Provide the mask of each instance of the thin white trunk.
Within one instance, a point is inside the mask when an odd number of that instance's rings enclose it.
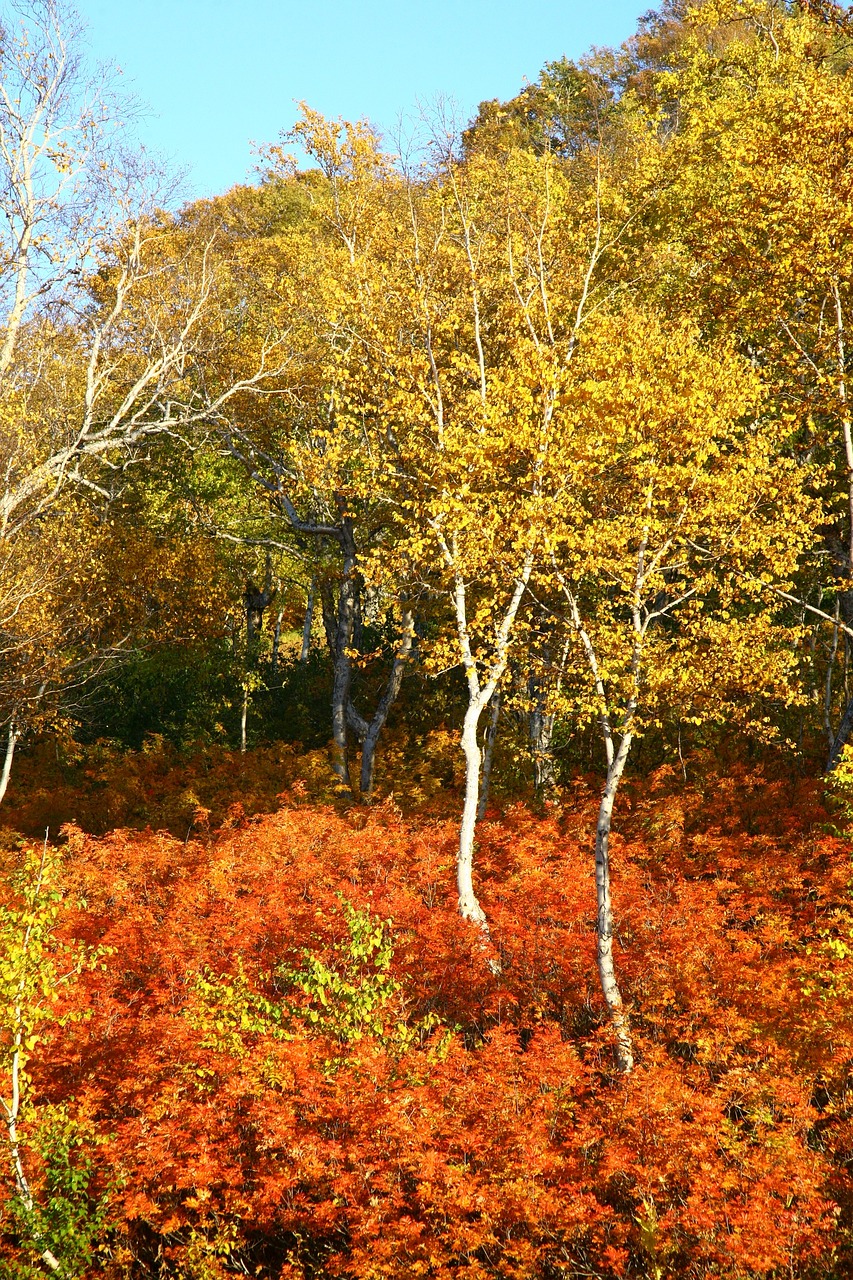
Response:
[[[312,578],[309,590],[301,644],[300,663],[306,664],[309,654],[316,595],[317,580],[316,575]]]
[[[280,609],[277,614],[273,637],[270,667],[273,680],[277,677],[278,668],[282,625],[284,614],[283,609]]]
[[[14,714],[10,721],[7,736],[7,742],[2,771],[0,775],[0,804],[5,797],[10,778],[16,745],[19,735],[16,718]]]
[[[249,689],[248,680],[244,683],[243,690],[243,696],[241,714],[241,742],[240,749],[242,754],[246,754],[247,744],[247,725],[249,698]]]
[[[460,743],[466,762],[466,778],[457,867],[460,912],[463,918],[474,920],[488,935],[486,917],[474,892],[472,877],[474,840],[479,798],[481,757],[478,739],[479,718],[495,693],[506,667],[512,629],[533,567],[533,549],[528,552],[515,584],[512,596],[496,633],[493,659],[484,672],[485,682],[481,684],[472,647],[467,615],[465,582],[455,566],[455,559],[449,559],[455,570],[453,597],[457,622],[457,634],[463,663],[466,671],[469,699]],[[452,555],[446,543],[441,542],[447,559]]]
[[[473,856],[480,783],[481,752],[478,742],[478,726],[481,713],[485,704],[480,696],[470,702],[465,717],[461,739],[461,745],[466,761],[465,791],[457,863],[457,881],[459,908],[462,918],[472,920],[486,932],[487,928],[486,917],[473,888]]]
[[[600,807],[596,832],[595,863],[597,906],[597,962],[602,990],[616,1037],[616,1059],[619,1070],[625,1074],[633,1069],[633,1054],[629,1018],[624,1006],[616,977],[613,955],[613,921],[610,883],[609,840],[614,802],[631,746],[632,734],[626,730],[609,767]]]
[[[595,848],[597,963],[602,990],[616,1038],[615,1054],[618,1070],[629,1074],[634,1064],[630,1025],[616,977],[613,953],[613,921],[610,882],[609,841],[614,803],[633,740],[631,727],[639,702],[640,663],[645,627],[640,616],[639,598],[643,582],[646,541],[645,535],[639,552],[633,612],[634,640],[631,665],[634,689],[628,701],[621,729],[614,734],[607,691],[592,639],[583,622],[574,592],[568,581],[557,571],[557,575],[568,603],[570,620],[585,650],[600,709],[600,726],[605,749],[607,772],[596,829]]]

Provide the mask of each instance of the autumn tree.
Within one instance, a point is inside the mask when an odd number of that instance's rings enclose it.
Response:
[[[666,176],[656,205],[657,231],[669,263],[650,290],[674,316],[689,309],[708,332],[733,339],[748,353],[779,413],[789,420],[789,438],[779,444],[785,457],[795,457],[824,507],[823,526],[805,555],[790,604],[825,633],[825,696],[820,699],[830,765],[836,762],[853,724],[853,704],[836,668],[842,653],[847,670],[853,606],[853,454],[849,378],[851,283],[847,247],[853,223],[849,37],[831,11],[806,5],[791,8],[758,0],[729,0],[686,8],[679,16],[665,15],[627,47],[619,73],[650,124],[663,137],[662,162]]]
[[[339,348],[348,341],[342,302],[352,285],[389,170],[369,128],[357,127],[341,140],[316,116],[306,113],[306,130],[315,130],[318,170],[297,176],[283,147],[269,149],[267,175],[255,198],[260,210],[278,198],[285,211],[256,234],[242,234],[240,213],[249,224],[248,200],[227,212],[233,234],[222,260],[228,260],[235,299],[244,309],[244,323],[218,374],[232,380],[244,361],[252,362],[259,333],[273,322],[285,359],[265,398],[237,397],[213,418],[215,447],[235,461],[249,482],[247,502],[254,511],[254,528],[231,526],[219,532],[238,541],[242,536],[302,564],[309,600],[319,602],[333,669],[331,713],[335,773],[350,788],[350,738],[354,734],[360,744],[359,794],[366,800],[372,796],[377,743],[398,692],[415,643],[414,592],[408,589],[403,564],[393,557],[393,522],[385,496],[364,481],[371,467],[363,455],[363,437],[342,425],[337,398]],[[372,665],[368,629],[377,635],[385,672],[369,707],[355,691],[354,678],[362,665]],[[367,575],[366,558],[381,545],[386,565],[377,559]]]
[[[629,147],[639,165],[646,142],[640,132],[617,135],[602,122],[594,138],[581,137],[571,169],[549,154],[514,148],[497,155],[475,150],[460,160],[451,139],[437,131],[426,164],[396,174],[364,134],[308,116],[302,140],[327,166],[350,137],[357,139],[374,174],[369,224],[357,221],[366,200],[353,166],[340,166],[338,204],[352,219],[352,231],[339,235],[345,246],[335,301],[339,337],[335,347],[333,403],[338,427],[326,447],[359,449],[354,483],[382,495],[399,546],[429,592],[445,594],[451,631],[434,649],[435,662],[461,664],[469,698],[462,734],[466,782],[457,872],[461,912],[481,925],[486,921],[473,886],[473,847],[481,777],[480,722],[505,674],[525,595],[563,481],[550,464],[555,442],[561,434],[575,349],[589,315],[624,284],[625,243],[633,220],[630,202],[617,177]]]
[[[41,587],[49,614],[51,573],[40,581],[35,566],[53,564],[52,539],[64,536],[72,508],[61,511],[66,492],[84,492],[106,507],[119,495],[143,442],[180,433],[215,416],[233,395],[262,386],[274,361],[275,339],[262,345],[253,368],[210,393],[200,363],[230,336],[231,318],[214,305],[217,281],[212,262],[215,227],[203,238],[186,236],[176,218],[157,209],[165,192],[145,163],[122,148],[119,106],[94,90],[79,52],[80,33],[72,14],[54,0],[36,0],[21,16],[11,14],[3,31],[0,105],[0,447],[2,451],[2,491],[0,495],[0,567],[4,605],[2,648],[20,668],[30,639],[44,651],[46,632],[37,621],[30,633],[20,627],[24,612],[34,619],[33,592]],[[1,714],[7,729],[7,761],[26,707],[31,710],[44,683],[36,675],[26,683],[27,694],[9,699]],[[66,570],[78,583],[88,554],[82,526],[77,529],[79,564]]]
[[[795,464],[778,459],[783,425],[766,413],[759,382],[747,362],[726,346],[703,345],[694,326],[669,324],[648,311],[623,308],[600,320],[580,341],[576,367],[577,387],[555,463],[564,479],[561,532],[548,542],[553,584],[562,592],[564,625],[587,672],[587,695],[575,704],[575,715],[596,719],[603,738],[606,772],[595,837],[598,969],[617,1038],[617,1060],[623,1072],[631,1069],[633,1058],[628,1020],[614,970],[609,844],[614,804],[634,740],[674,712],[690,724],[742,714],[759,696],[792,697],[790,631],[777,624],[761,598],[761,583],[786,588],[811,531],[810,512]]]
[[[607,771],[596,840],[599,972],[615,1026],[622,1070],[632,1067],[630,1035],[613,966],[608,842],[614,799],[635,735],[698,675],[714,641],[726,635],[732,670],[707,675],[706,702],[686,700],[684,716],[713,716],[740,691],[778,687],[785,698],[790,638],[749,595],[749,582],[785,592],[811,525],[797,466],[781,459],[787,423],[763,407],[761,388],[750,366],[725,342],[716,347],[688,322],[672,323],[624,298],[633,224],[648,206],[658,158],[654,145],[633,193],[623,174],[630,116],[616,148],[595,147],[565,168],[548,152],[514,148],[500,158],[476,152],[460,163],[446,153],[434,173],[388,181],[383,224],[375,214],[356,293],[348,305],[348,341],[340,359],[339,417],[365,436],[373,485],[389,495],[401,515],[400,537],[424,575],[439,575],[451,607],[452,629],[438,652],[460,658],[469,690],[462,740],[467,775],[456,877],[463,916],[485,924],[471,876],[481,764],[480,721],[505,672],[528,592],[550,578],[563,591],[568,620],[591,679],[589,704],[603,725]],[[761,667],[751,671],[747,657],[760,642],[766,651]]]

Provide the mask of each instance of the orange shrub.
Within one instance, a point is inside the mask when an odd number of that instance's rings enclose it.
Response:
[[[186,838],[118,830],[99,840],[69,829],[63,873],[67,935],[109,948],[106,967],[82,974],[63,997],[65,1011],[86,1008],[89,1020],[58,1025],[33,1066],[39,1099],[76,1108],[106,1139],[93,1156],[99,1168],[119,1177],[116,1227],[97,1273],[115,1276],[428,1277],[754,1277],[846,1274],[851,1204],[843,1175],[853,1144],[847,1099],[853,1048],[853,1004],[840,988],[833,940],[850,934],[849,847],[842,839],[805,830],[820,811],[813,787],[780,819],[786,786],[744,773],[713,801],[658,775],[645,802],[638,793],[614,850],[622,966],[637,1033],[638,1064],[631,1078],[616,1077],[594,971],[594,895],[589,851],[595,787],[580,781],[573,804],[543,820],[518,807],[480,827],[479,870],[501,972],[491,972],[478,935],[458,918],[451,889],[456,827],[450,821],[404,821],[392,804],[344,813],[309,805],[294,794],[277,813],[248,820],[236,806],[220,829]],[[750,806],[758,784],[778,802],[762,834]]]

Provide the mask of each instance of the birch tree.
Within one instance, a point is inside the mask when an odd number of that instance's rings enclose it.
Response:
[[[438,137],[425,164],[397,174],[377,158],[369,231],[340,237],[348,245],[335,296],[340,338],[334,348],[333,400],[338,428],[360,442],[360,483],[385,496],[386,517],[428,592],[440,588],[449,607],[450,632],[433,650],[433,661],[463,667],[468,698],[461,737],[467,775],[456,870],[461,914],[484,928],[486,919],[473,883],[474,838],[481,778],[481,722],[506,670],[525,599],[561,479],[550,463],[554,440],[560,432],[573,355],[587,318],[621,284],[623,242],[632,217],[617,183],[618,159],[606,148],[587,147],[570,171],[549,156],[516,150],[498,157],[479,151],[460,161],[447,137]],[[334,153],[328,124],[310,115],[300,137],[325,167]],[[347,128],[339,125],[332,142],[339,148]]]
[[[574,714],[594,718],[602,733],[606,770],[595,835],[597,961],[602,990],[615,1034],[617,1067],[627,1073],[634,1064],[629,1018],[615,969],[610,843],[614,806],[634,741],[674,708],[686,722],[741,718],[758,696],[792,697],[791,632],[775,623],[760,600],[762,584],[786,585],[810,536],[814,513],[803,493],[795,464],[778,459],[780,423],[764,416],[761,384],[747,362],[726,346],[706,349],[688,323],[666,324],[650,312],[625,307],[605,318],[580,341],[575,372],[579,382],[572,429],[563,438],[557,464],[566,478],[562,531],[548,543],[552,583],[562,593],[564,625],[587,676],[587,693]]]
[[[102,90],[106,78],[85,65],[80,52],[81,33],[72,12],[56,0],[33,0],[6,13],[0,45],[0,551],[1,647],[6,657],[0,683],[10,685],[10,654],[19,668],[28,643],[39,644],[52,629],[21,627],[24,613],[34,617],[35,565],[49,563],[66,495],[83,492],[104,506],[121,493],[127,471],[156,437],[173,437],[211,422],[234,396],[251,394],[266,384],[278,358],[275,338],[259,343],[252,368],[244,366],[229,383],[212,385],[203,366],[234,331],[233,309],[223,305],[225,278],[215,252],[218,229],[209,224],[201,236],[180,217],[157,209],[167,190],[143,158],[124,143],[121,104]],[[6,759],[8,763],[27,707],[45,682],[35,677],[23,698],[16,693],[0,714],[8,730]],[[81,525],[78,564],[78,579],[88,559]],[[40,583],[46,605],[51,600],[51,574]],[[54,660],[65,651],[54,645]]]

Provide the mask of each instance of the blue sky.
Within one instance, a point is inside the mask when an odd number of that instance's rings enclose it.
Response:
[[[88,43],[93,58],[119,65],[126,85],[149,109],[139,131],[146,144],[188,171],[187,197],[212,195],[251,177],[255,161],[250,143],[275,141],[296,119],[299,99],[328,115],[370,119],[382,128],[393,128],[398,115],[442,93],[456,100],[466,120],[483,98],[512,96],[527,78],[534,79],[545,60],[579,56],[592,45],[618,44],[633,32],[638,15],[650,6],[639,0],[599,0],[598,5],[575,0],[363,0],[241,0],[76,0],[76,8],[88,27]]]

